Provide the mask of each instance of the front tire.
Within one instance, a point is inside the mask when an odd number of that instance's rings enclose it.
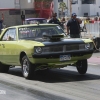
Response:
[[[24,56],[22,59],[22,70],[23,76],[27,79],[32,79],[34,75],[35,68],[32,63],[28,60],[27,56]]]
[[[85,74],[87,72],[88,66],[87,59],[83,60],[81,60],[76,63],[76,67],[78,72],[81,74]]]

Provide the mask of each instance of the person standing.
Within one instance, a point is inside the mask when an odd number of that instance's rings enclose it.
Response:
[[[61,24],[63,29],[65,28],[65,24],[66,22],[64,16],[61,20]]]
[[[82,22],[82,20],[78,18],[77,17],[76,13],[73,13],[71,17],[72,18],[68,20],[67,27],[67,34],[69,35],[70,33],[70,37],[73,38],[80,38],[80,25]]]
[[[49,21],[49,23],[55,24],[59,24],[61,27],[61,23],[57,18],[57,14],[55,12],[52,17]]]
[[[2,18],[0,20],[0,33],[1,35],[1,31],[3,27],[3,23],[4,17],[3,19],[3,15],[2,13]]]
[[[21,16],[22,24],[22,25],[25,24],[25,15],[23,11],[22,12]]]

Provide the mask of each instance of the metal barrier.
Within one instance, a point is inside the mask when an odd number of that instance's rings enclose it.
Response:
[[[93,38],[95,36],[96,37],[100,37],[100,23],[98,22],[94,22],[96,23],[90,23],[86,24],[86,25],[87,34],[90,34]]]

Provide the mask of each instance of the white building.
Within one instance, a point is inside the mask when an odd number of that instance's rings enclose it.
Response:
[[[100,14],[100,0],[71,0],[73,1],[72,6],[72,11],[77,13],[78,16],[92,16],[96,15],[99,16]]]
[[[100,15],[100,0],[54,0],[54,3],[55,7],[54,8],[55,12],[59,13],[58,12],[59,4],[59,2],[63,2],[62,1],[66,3],[66,6],[69,8],[64,11],[65,12],[65,16],[70,16],[71,11],[73,14],[73,12],[77,13],[78,16],[89,16]],[[70,1],[72,1],[71,5],[70,6]],[[58,5],[55,4],[57,4],[58,2]],[[72,11],[71,9],[72,7]]]

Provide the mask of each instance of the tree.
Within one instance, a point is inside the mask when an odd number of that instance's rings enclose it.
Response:
[[[59,9],[61,9],[61,16],[63,16],[63,12],[65,9],[69,9],[68,8],[64,2],[60,2],[59,5]]]

